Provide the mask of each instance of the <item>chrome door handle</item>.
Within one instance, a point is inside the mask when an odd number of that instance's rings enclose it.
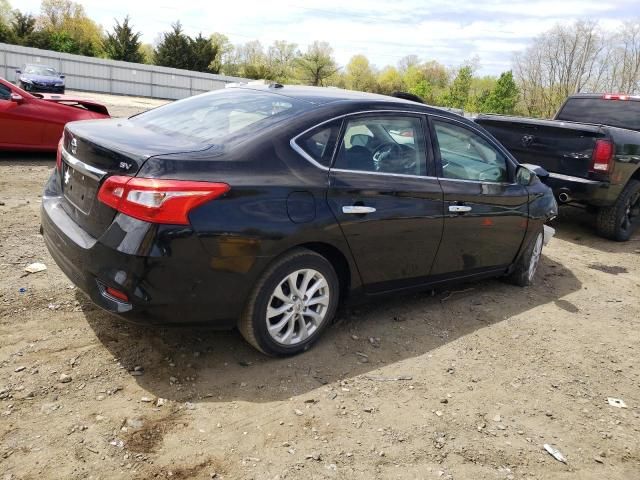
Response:
[[[448,208],[449,211],[459,213],[468,212],[472,210],[472,207],[468,206],[460,205],[450,205]]]
[[[363,214],[372,213],[376,211],[376,209],[372,207],[362,206],[343,206],[342,209],[343,213],[348,214]]]

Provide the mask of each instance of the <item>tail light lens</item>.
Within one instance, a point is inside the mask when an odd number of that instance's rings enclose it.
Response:
[[[62,155],[63,141],[63,137],[61,137],[58,143],[56,157],[56,167],[59,172],[61,171],[62,165]]]
[[[599,139],[601,140],[596,140],[596,142],[593,154],[591,169],[592,172],[603,173],[610,173],[613,163],[614,151],[614,147],[611,141]]]
[[[214,183],[195,181],[169,180],[131,177],[123,176],[110,176],[102,185],[98,193],[98,200],[122,213],[138,219],[153,223],[189,225],[188,215],[191,210],[211,200],[221,196],[230,190],[229,184],[221,183]]]

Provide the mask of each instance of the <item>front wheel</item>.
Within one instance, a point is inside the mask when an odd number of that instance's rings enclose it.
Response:
[[[280,356],[297,354],[306,350],[316,341],[335,315],[339,297],[339,282],[334,269],[329,261],[321,255],[306,249],[297,249],[285,255],[268,268],[254,288],[238,326],[240,331],[246,340],[257,349],[268,355]]]
[[[597,220],[597,230],[599,235],[612,240],[621,241],[628,241],[634,230],[640,217],[640,180],[631,179],[621,193],[613,206],[601,208],[598,213]]]
[[[544,239],[543,229],[541,228],[532,238],[526,249],[516,263],[512,272],[505,278],[508,282],[522,287],[532,285],[539,263],[543,247]]]

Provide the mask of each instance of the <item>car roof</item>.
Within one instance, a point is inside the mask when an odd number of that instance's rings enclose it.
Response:
[[[306,102],[310,104],[310,109],[335,103],[349,104],[355,106],[370,106],[374,104],[379,107],[389,106],[400,107],[406,107],[427,113],[431,112],[456,117],[462,116],[443,108],[431,106],[418,102],[392,96],[330,87],[321,87],[277,84],[265,85],[247,85],[243,84],[232,87],[237,88],[266,92],[287,97]]]
[[[407,103],[415,105],[420,103],[414,102],[394,97],[366,92],[348,90],[332,87],[322,87],[291,85],[272,84],[263,86],[243,85],[239,88],[244,88],[265,91],[269,91],[273,93],[286,96],[316,104],[322,104],[336,101],[353,100],[358,100],[391,101],[399,103]]]

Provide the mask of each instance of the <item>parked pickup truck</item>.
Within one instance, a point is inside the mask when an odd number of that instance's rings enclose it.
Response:
[[[578,94],[569,97],[562,106],[553,120],[546,120],[496,115],[480,115],[475,121],[494,135],[520,162],[539,165],[549,172],[549,176],[545,181],[553,190],[560,203],[582,205],[597,213],[597,229],[599,234],[607,238],[619,241],[627,241],[640,221],[640,96],[601,94]]]

